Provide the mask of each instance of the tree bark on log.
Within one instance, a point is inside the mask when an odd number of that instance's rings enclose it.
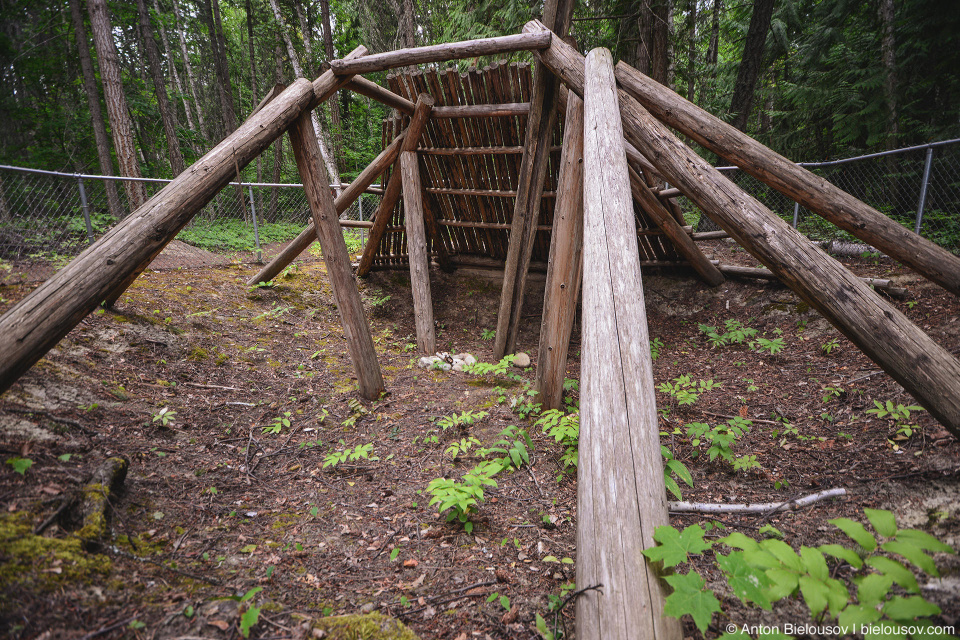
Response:
[[[739,167],[751,175],[889,256],[912,268],[925,277],[939,284],[956,295],[960,295],[960,258],[899,224],[826,180],[797,165],[743,133],[624,64],[619,62],[616,71],[620,85],[658,119]]]
[[[564,123],[564,133],[552,230],[536,372],[536,388],[545,409],[558,409],[562,404],[562,394],[570,340],[577,308],[582,275],[583,229],[583,139],[584,113],[582,100],[575,95],[568,97]]]
[[[956,437],[960,437],[960,362],[859,279],[755,199],[734,184],[685,145],[628,93],[620,89],[620,110],[627,138],[671,183],[676,185],[699,207],[713,218],[745,249],[777,275],[780,280],[818,311],[911,394]],[[583,56],[555,37],[550,47],[537,55],[557,73],[575,93],[583,92]],[[541,30],[546,28],[538,21],[531,21],[523,29]]]
[[[625,156],[612,59],[608,50],[595,48],[587,57],[584,96],[584,246],[583,323],[591,329],[583,335],[580,452],[578,476],[577,586],[603,585],[601,591],[585,591],[576,601],[577,637],[583,640],[619,638],[649,638],[679,640],[682,636],[679,621],[663,616],[665,594],[655,569],[642,555],[643,549],[654,546],[654,528],[669,523],[662,467],[652,365],[627,163]]]
[[[309,113],[303,113],[289,129],[293,150],[312,214],[317,238],[320,243],[327,272],[343,327],[348,349],[358,379],[360,395],[369,400],[377,399],[385,388],[365,313],[354,276],[333,198],[329,188],[322,162],[321,152]]]
[[[381,240],[389,224],[391,215],[395,205],[401,194],[401,179],[399,167],[395,167],[391,175],[384,193],[373,219],[374,225],[371,230],[357,269],[357,275],[363,277],[367,275],[371,268]],[[414,151],[419,143],[420,137],[425,127],[435,100],[427,94],[420,94],[417,101],[415,111],[406,131],[406,136],[400,151]]]
[[[415,319],[417,344],[422,354],[429,355],[436,353],[436,343],[429,272],[429,263],[424,225],[424,202],[417,156],[415,151],[405,151],[400,154],[399,164],[402,186],[412,294]]]
[[[0,361],[0,394],[7,389],[122,282],[153,258],[206,203],[234,177],[237,167],[243,167],[267,148],[304,110],[314,94],[312,84],[301,79],[154,196],[145,204],[111,229],[97,242],[0,317],[0,351],[4,356]]]

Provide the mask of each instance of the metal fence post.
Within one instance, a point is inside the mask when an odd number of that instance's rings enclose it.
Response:
[[[252,186],[248,186],[248,192],[249,196],[251,213],[252,217],[257,260],[257,264],[262,262],[262,254],[259,236],[258,225],[256,211],[252,189]]]
[[[798,225],[799,211],[800,206],[798,202],[795,202],[792,224],[792,228],[796,229]]]
[[[94,241],[94,236],[87,198],[86,196],[83,178],[77,175],[78,186],[87,233],[88,244],[92,245]]]
[[[922,222],[923,215],[928,187],[933,153],[933,147],[928,147],[926,153],[925,163],[921,187],[917,209],[915,229],[915,233],[919,234]]]

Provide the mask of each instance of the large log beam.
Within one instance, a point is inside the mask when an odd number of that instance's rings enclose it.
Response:
[[[314,97],[314,88],[308,80],[300,79],[135,211],[111,229],[99,240],[7,312],[0,319],[0,392],[7,390],[12,384],[113,291],[159,252],[234,176],[238,166],[243,167],[260,154],[306,109]]]
[[[297,165],[314,221],[315,235],[320,244],[333,295],[340,315],[348,348],[358,381],[360,395],[369,400],[377,399],[385,388],[369,328],[356,282],[353,275],[348,252],[339,222],[339,217],[328,184],[327,174],[323,166],[319,146],[309,113],[303,113],[290,128],[289,134]]]
[[[340,194],[336,199],[334,205],[338,215],[346,211],[385,170],[395,161],[398,156],[406,134],[402,133],[371,162]],[[248,280],[249,285],[270,281],[312,244],[316,239],[316,223],[312,222],[276,256],[255,275]]]
[[[620,110],[627,139],[670,181],[735,239],[738,243],[820,313],[908,391],[955,436],[960,436],[960,362],[849,271],[692,151],[627,93],[620,90]],[[583,56],[554,37],[550,48],[537,55],[579,95],[583,90]],[[538,21],[531,21],[523,29],[540,30],[546,28]]]
[[[357,269],[357,276],[364,277],[370,272],[382,238],[389,224],[391,214],[401,194],[401,178],[399,167],[395,166],[374,216],[372,227]],[[428,120],[435,101],[433,97],[420,93],[413,116],[406,130],[406,137],[401,146],[401,151],[412,151],[416,150],[419,140]]]
[[[616,66],[617,79],[622,87],[657,118],[707,148],[834,224],[942,286],[956,295],[960,295],[960,257],[913,232],[819,176],[799,166],[622,62]]]
[[[551,33],[542,33],[534,34],[520,34],[413,48],[408,48],[366,56],[361,60],[338,59],[330,61],[331,69],[337,75],[370,73],[419,64],[454,60],[521,51],[542,49],[549,46]]]
[[[583,334],[581,374],[581,424],[578,467],[577,586],[603,585],[601,591],[585,591],[576,600],[577,637],[583,640],[619,638],[681,639],[680,622],[664,616],[664,589],[653,566],[644,561],[642,550],[655,545],[653,537],[656,527],[669,524],[662,468],[653,374],[629,178],[619,114],[612,59],[607,49],[595,49],[587,56],[584,98],[584,245],[583,324],[590,329]]]
[[[564,133],[547,271],[536,373],[536,386],[540,401],[545,409],[558,409],[561,405],[569,345],[576,312],[582,274],[583,228],[583,139],[584,113],[582,100],[574,95],[567,99],[564,123]]]

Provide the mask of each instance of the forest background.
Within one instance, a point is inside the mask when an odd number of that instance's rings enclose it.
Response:
[[[295,76],[317,77],[328,59],[340,57],[362,43],[372,52],[514,33],[543,10],[541,4],[509,0],[0,0],[0,163],[56,171],[171,178],[195,161],[242,122],[276,83],[289,83]],[[582,51],[600,46],[795,161],[823,160],[960,137],[960,15],[954,0],[591,0],[577,3],[572,31]],[[346,90],[318,110],[323,141],[330,150],[329,170],[349,182],[381,149],[381,120],[390,115],[387,108]],[[244,181],[298,182],[289,142],[280,137],[271,150],[244,170]],[[136,183],[126,183],[127,201],[135,205],[145,196]],[[463,60],[463,69],[494,60]],[[516,54],[514,60],[531,60],[530,54]]]

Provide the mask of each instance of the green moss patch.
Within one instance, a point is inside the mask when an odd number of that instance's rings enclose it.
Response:
[[[408,627],[395,619],[378,613],[370,613],[327,617],[313,622],[313,628],[325,631],[327,640],[420,640]]]

